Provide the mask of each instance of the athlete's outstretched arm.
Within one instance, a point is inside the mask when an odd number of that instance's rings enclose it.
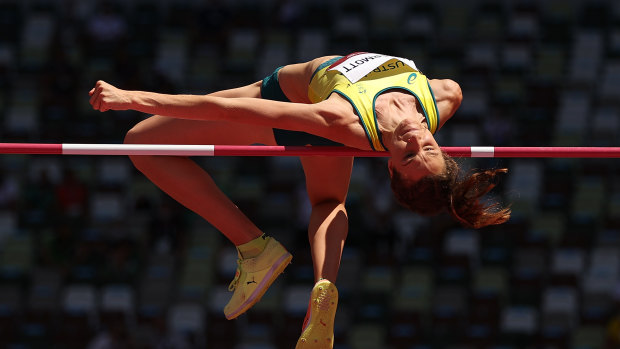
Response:
[[[267,127],[303,131],[328,138],[335,133],[331,126],[336,123],[339,117],[338,108],[328,107],[323,104],[307,104],[275,101],[257,98],[226,98],[209,95],[174,95],[140,91],[133,91],[123,90],[103,81],[98,81],[93,89],[89,93],[90,97],[90,103],[95,110],[103,111],[112,110],[134,110],[148,114],[153,114],[176,118],[215,121],[224,121],[258,125]]]

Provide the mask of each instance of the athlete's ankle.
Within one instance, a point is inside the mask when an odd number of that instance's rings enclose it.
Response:
[[[242,258],[246,259],[255,257],[261,254],[265,248],[267,244],[267,236],[264,234],[246,243],[236,246],[238,251]]]

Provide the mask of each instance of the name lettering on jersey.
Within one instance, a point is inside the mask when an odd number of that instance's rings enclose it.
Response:
[[[413,69],[418,70],[414,62],[409,59],[385,55],[365,52],[358,52],[346,56],[336,62],[329,67],[327,71],[337,70],[347,78],[351,83],[355,83],[372,71],[380,72],[398,68],[404,65],[407,65]],[[394,62],[383,64],[391,60],[396,60]]]

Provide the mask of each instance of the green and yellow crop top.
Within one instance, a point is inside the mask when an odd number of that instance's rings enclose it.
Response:
[[[334,91],[349,101],[357,112],[373,150],[380,151],[386,150],[381,138],[378,128],[375,109],[375,101],[380,94],[389,90],[398,89],[407,91],[416,97],[422,108],[430,131],[434,134],[438,130],[440,120],[436,102],[427,77],[420,72],[412,61],[390,56],[374,55],[380,58],[373,61],[371,54],[362,54],[357,53],[348,56],[331,60],[322,64],[313,75],[310,83],[308,97],[313,104],[327,99]],[[364,68],[371,71],[360,78],[344,75],[355,68],[361,67],[363,64],[367,64]]]

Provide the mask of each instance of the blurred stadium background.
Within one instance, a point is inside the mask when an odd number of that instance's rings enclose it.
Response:
[[[174,93],[206,93],[259,80],[278,66],[329,54],[370,51],[409,57],[430,77],[455,79],[465,91],[462,107],[437,138],[441,145],[547,146],[619,146],[620,123],[620,2],[609,0],[336,1],[320,0],[153,0],[93,1],[57,0],[0,0],[0,138],[4,142],[121,143],[126,130],[146,116],[131,112],[92,112],[87,93],[98,78],[125,88]],[[292,348],[300,332],[313,277],[305,228],[309,211],[297,158],[233,158],[197,159],[261,228],[280,239],[295,255],[293,263],[254,309],[236,321],[226,321],[221,310],[228,299],[227,287],[234,274],[236,251],[212,227],[162,194],[122,157],[73,157],[5,155],[0,157],[0,348],[206,348],[277,349]],[[444,217],[424,219],[401,210],[392,199],[384,159],[356,159],[348,205],[351,226],[338,284],[341,295],[336,327],[336,349],[620,348],[620,164],[617,160],[561,159],[461,160],[465,168],[507,166],[510,170],[494,194],[514,208],[513,220],[502,226],[475,231],[461,228]]]

